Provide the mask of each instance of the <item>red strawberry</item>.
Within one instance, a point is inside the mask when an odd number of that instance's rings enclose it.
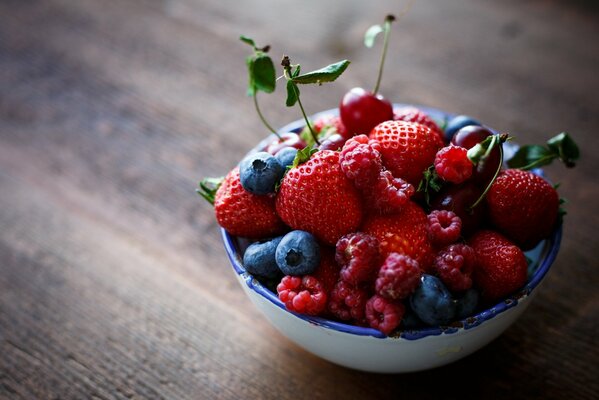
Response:
[[[388,215],[369,215],[363,224],[361,230],[365,233],[372,235],[380,242],[380,248],[381,258],[385,259],[389,254],[393,252],[406,255],[416,260],[423,271],[428,271],[434,257],[434,253],[427,232],[428,220],[426,214],[420,206],[410,200],[400,213]]]
[[[321,246],[320,251],[320,266],[311,274],[320,281],[327,295],[332,291],[339,278],[341,268],[335,261],[335,250],[326,246]]]
[[[273,196],[258,196],[245,191],[241,185],[238,166],[226,176],[215,195],[214,207],[217,223],[232,235],[254,239],[258,239],[275,236],[287,229],[275,211],[275,200]]]
[[[409,122],[414,123],[418,123],[424,125],[428,127],[438,136],[439,142],[439,147],[444,146],[443,133],[433,119],[428,116],[425,112],[414,107],[403,107],[398,109],[394,110],[394,120]]]
[[[390,170],[394,177],[398,177],[406,180],[413,185],[418,185],[423,176],[423,173],[433,162],[438,149],[441,145],[436,134],[424,125],[399,121],[386,121],[376,126],[370,134],[370,138],[379,141],[381,145],[381,152],[385,167]]]
[[[347,139],[351,136],[348,133],[339,116],[330,114],[325,115],[321,116],[314,121],[313,126],[314,131],[323,139],[332,135],[336,133]]]
[[[322,150],[317,152],[306,162],[288,171],[281,183],[276,199],[276,210],[283,221],[294,229],[304,230],[313,234],[327,245],[334,245],[341,236],[357,230],[362,219],[362,207],[359,193],[352,183],[342,171],[339,162],[339,152],[328,150]]]
[[[555,227],[559,210],[559,197],[557,191],[544,179],[530,172],[516,169],[508,169],[501,173],[491,187],[486,197],[490,219],[494,226],[524,250],[528,250],[534,247],[541,240],[548,237]]]
[[[472,236],[468,243],[476,253],[477,262],[473,274],[474,285],[481,290],[483,298],[488,301],[496,301],[524,286],[527,279],[527,262],[524,253],[514,244],[501,234],[490,230],[481,230]]]

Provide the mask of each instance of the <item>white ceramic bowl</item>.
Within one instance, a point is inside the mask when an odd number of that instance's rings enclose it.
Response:
[[[532,261],[529,267],[529,278],[523,289],[493,306],[462,320],[456,321],[447,326],[402,331],[397,337],[388,337],[375,329],[354,326],[321,318],[288,312],[276,295],[245,271],[242,264],[242,256],[246,243],[228,234],[225,230],[221,229],[225,249],[241,286],[252,302],[281,333],[308,351],[334,363],[355,369],[372,372],[387,373],[411,372],[433,368],[459,360],[486,345],[506,330],[529,306],[539,286],[556,257],[559,250],[562,232],[561,226],[554,231],[552,235],[526,254]],[[435,119],[440,121],[453,116],[438,110],[418,106]],[[297,131],[303,127],[303,121],[297,121],[282,128],[280,132]],[[335,113],[332,109],[323,113]]]

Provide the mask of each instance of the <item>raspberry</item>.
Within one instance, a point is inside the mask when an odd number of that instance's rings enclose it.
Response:
[[[283,277],[281,281],[277,286],[277,291],[279,299],[283,302],[288,310],[294,312],[312,315],[317,315],[321,313],[326,309],[327,297],[322,284],[317,279],[312,276],[308,275],[302,277],[298,276],[290,276],[288,275]]]
[[[467,149],[459,146],[450,145],[442,148],[438,151],[435,157],[434,164],[436,172],[443,180],[458,184],[464,182],[471,177],[473,169],[473,163],[467,158]]]
[[[474,251],[470,246],[463,244],[452,244],[438,253],[434,263],[434,267],[439,277],[451,292],[462,292],[472,288],[472,276],[476,263],[476,255]]]
[[[376,293],[381,296],[393,300],[399,300],[408,297],[416,288],[419,284],[422,273],[417,261],[408,256],[397,253],[390,253],[387,257],[379,271],[375,284]]]
[[[381,155],[379,151],[380,147],[376,141],[370,141],[366,135],[359,135],[351,138],[346,142],[341,152],[340,159],[340,165],[342,170],[347,177],[352,180],[357,189],[366,190],[375,182],[382,168],[382,162]]]
[[[446,246],[456,241],[460,236],[462,223],[460,217],[453,212],[448,210],[434,210],[427,216],[428,220],[428,232],[429,238],[436,246]]]
[[[387,170],[382,170],[379,175],[374,186],[370,188],[364,193],[368,204],[371,204],[375,210],[382,214],[387,214],[400,211],[403,206],[407,203],[415,192],[414,188],[411,184],[400,178],[396,178]]]
[[[375,295],[367,301],[365,311],[367,321],[372,328],[377,329],[386,335],[389,335],[392,331],[398,327],[405,312],[405,308],[403,304],[392,301],[378,295]]]
[[[348,321],[353,320],[364,323],[365,321],[365,306],[368,299],[368,294],[366,290],[358,286],[353,285],[343,281],[339,281],[331,292],[329,299],[328,306],[329,311],[335,316],[341,320]]]
[[[377,239],[370,235],[360,232],[348,234],[344,236],[337,242],[335,258],[338,264],[342,266],[340,274],[342,280],[355,285],[361,282],[366,282],[373,279],[378,266],[379,254],[379,243]]]

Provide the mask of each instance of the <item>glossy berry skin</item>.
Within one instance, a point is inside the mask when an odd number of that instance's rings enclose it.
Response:
[[[243,265],[247,272],[257,277],[269,279],[277,278],[281,273],[281,272],[276,262],[275,253],[278,245],[284,236],[281,236],[270,240],[254,242],[245,250],[243,257]]]
[[[411,308],[416,314],[420,320],[427,324],[432,326],[445,325],[452,321],[456,314],[456,305],[449,290],[445,287],[440,279],[434,276],[425,274],[421,278],[420,284],[410,298],[410,304]]]
[[[402,303],[393,301],[377,295],[375,295],[367,301],[365,311],[367,321],[372,328],[377,329],[386,335],[388,335],[396,329],[400,324],[406,309]]]
[[[391,103],[379,94],[376,95],[361,88],[353,88],[343,96],[339,109],[341,119],[349,136],[361,134],[369,134],[372,129],[379,123],[393,119],[393,109]]]
[[[463,319],[473,315],[479,303],[480,295],[476,289],[471,288],[465,292],[460,296],[455,298],[456,310],[456,319]]]
[[[287,132],[279,134],[282,139],[276,138],[265,147],[264,151],[274,155],[282,149],[286,147],[292,147],[298,149],[302,149],[306,147],[306,143],[302,140],[298,134],[293,132]]]
[[[445,138],[447,142],[450,142],[457,131],[467,126],[473,125],[474,126],[478,126],[483,125],[479,121],[471,117],[464,115],[458,115],[448,121],[447,125],[445,129]]]
[[[347,130],[341,120],[340,116],[331,114],[323,115],[319,117],[312,123],[314,131],[319,135],[319,139],[325,139],[335,134],[338,134],[344,138],[347,139],[352,136],[347,133]]]
[[[489,191],[486,198],[491,222],[495,227],[518,245],[525,251],[533,248],[543,239],[548,237],[556,226],[559,209],[559,196],[556,190],[546,181],[541,177],[531,172],[515,169],[509,169],[501,172]]]
[[[427,228],[428,222],[427,217],[422,208],[414,202],[409,201],[400,213],[395,214],[385,215],[367,215],[361,229],[363,232],[373,236],[379,241],[381,257],[385,258],[392,253],[397,253],[406,255],[416,260],[423,271],[427,271],[430,267],[434,258],[433,249],[428,236]]]
[[[316,270],[311,275],[315,277],[322,285],[324,290],[327,295],[331,292],[339,280],[340,267],[335,260],[335,253],[334,249],[328,246],[321,246],[320,251],[320,264]]]
[[[317,152],[306,162],[288,171],[282,181],[276,199],[276,211],[283,221],[289,226],[295,229],[308,231],[326,244],[334,246],[342,235],[356,231],[362,221],[362,204],[359,192],[341,170],[339,163],[339,153],[328,150],[322,150]]]
[[[446,210],[432,210],[427,217],[428,221],[428,231],[430,240],[434,245],[439,247],[448,245],[458,240],[460,236],[462,223],[460,218],[454,212]]]
[[[249,193],[241,185],[238,166],[227,175],[215,195],[214,209],[217,223],[231,235],[245,237],[251,239],[260,239],[277,236],[287,229],[275,211],[275,198],[269,195],[260,196]]]
[[[474,165],[468,158],[466,149],[460,146],[451,145],[441,148],[436,154],[434,162],[435,170],[440,178],[448,182],[459,184],[464,182],[470,178],[472,174]]]
[[[487,230],[480,230],[467,243],[476,251],[477,263],[473,273],[474,284],[481,292],[483,299],[489,302],[496,301],[514,292],[524,286],[527,280],[527,263],[525,255],[519,247],[498,232]]]
[[[285,170],[276,158],[267,152],[257,152],[247,156],[239,163],[240,179],[242,185],[245,190],[253,194],[260,195],[265,195],[270,193],[274,193],[275,186],[281,179]]]
[[[370,138],[379,142],[384,166],[391,172],[394,177],[400,178],[405,180],[416,187],[423,177],[423,173],[433,162],[438,149],[440,147],[438,139],[428,126],[400,121],[388,121],[380,124],[375,127],[370,134]]]
[[[400,300],[409,296],[416,288],[419,284],[422,271],[415,260],[402,254],[395,253],[391,253],[385,260],[379,271],[375,284],[375,290],[378,295],[393,300]]]
[[[319,150],[325,150],[340,151],[343,147],[347,139],[339,134],[332,134],[322,141],[319,147],[318,146]]]
[[[451,144],[469,149],[482,141],[487,137],[493,134],[490,130],[484,127],[480,126],[469,125],[457,131],[451,140]],[[487,184],[493,177],[500,163],[500,155],[499,148],[494,148],[486,159],[480,161],[475,167],[472,172],[472,180],[482,185]]]
[[[297,155],[298,149],[293,147],[285,147],[278,151],[275,155],[275,157],[279,163],[284,169],[292,165],[296,155]]]
[[[472,182],[467,182],[461,185],[452,185],[445,188],[435,197],[431,203],[432,210],[448,210],[454,212],[460,219],[462,223],[462,229],[461,227],[462,236],[467,237],[475,232],[483,223],[486,217],[487,211],[486,201],[481,202],[473,209],[469,208],[475,203],[485,189]]]
[[[394,110],[394,120],[402,121],[421,124],[426,126],[432,130],[438,137],[439,142],[439,146],[443,146],[444,142],[443,138],[444,138],[442,131],[432,118],[428,116],[425,112],[414,107],[402,107]]]
[[[342,280],[355,285],[373,280],[379,267],[380,252],[378,240],[372,236],[361,232],[356,232],[344,236],[337,242],[335,259],[342,268],[340,272],[340,276]]]
[[[279,299],[284,303],[287,310],[303,314],[314,315],[318,315],[325,311],[327,302],[327,297],[322,284],[318,279],[310,275],[302,276],[284,276],[281,281],[277,286],[277,291]]]
[[[298,230],[294,230],[286,234],[277,246],[275,255],[276,263],[281,271],[286,275],[305,275],[310,274],[316,270],[320,263],[320,250],[319,245],[315,237],[311,234],[307,232]]]

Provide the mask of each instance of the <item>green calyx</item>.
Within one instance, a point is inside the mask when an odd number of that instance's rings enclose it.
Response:
[[[206,178],[199,182],[196,192],[211,204],[214,205],[216,193],[224,180],[224,177],[219,177],[217,178]]]
[[[427,205],[431,205],[430,204],[431,191],[438,192],[442,189],[443,185],[443,181],[438,175],[433,164],[423,172],[423,179],[419,183],[417,190],[419,192],[423,192],[425,201]]]
[[[575,166],[575,162],[579,159],[580,153],[577,145],[567,132],[563,132],[546,141],[546,146],[536,145],[527,145],[520,147],[514,156],[507,163],[510,168],[516,168],[524,170],[529,170],[550,164],[552,161],[557,159],[563,162],[566,166],[570,168]]]

